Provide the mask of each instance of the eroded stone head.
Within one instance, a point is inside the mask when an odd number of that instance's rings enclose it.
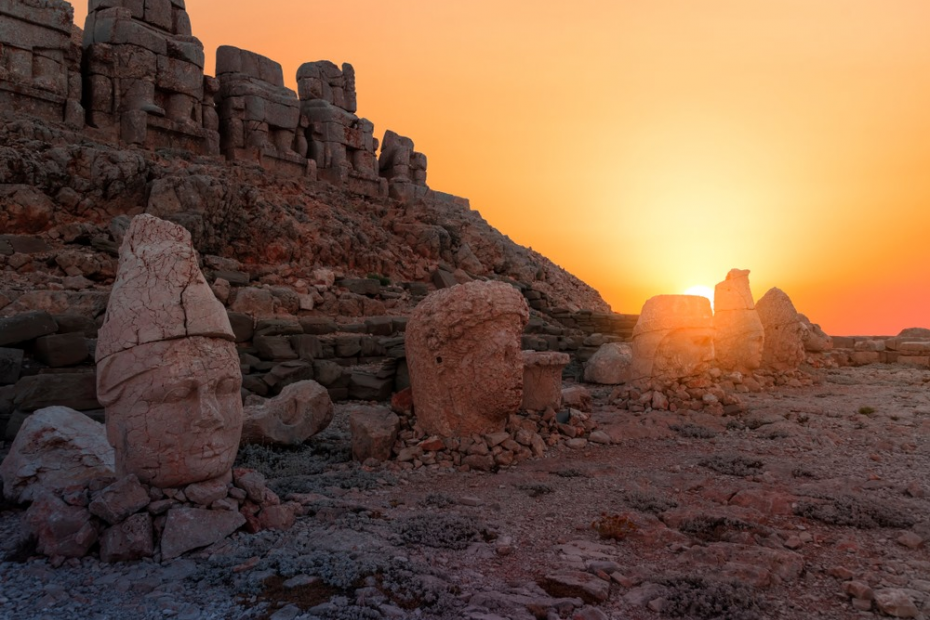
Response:
[[[633,333],[633,357],[630,373],[631,380],[657,379],[672,380],[698,374],[707,368],[714,358],[714,340],[713,317],[709,300],[703,297],[687,295],[660,295],[650,299],[645,303]]]
[[[427,433],[445,436],[465,436],[502,430],[508,415],[519,410],[523,395],[523,360],[520,347],[522,331],[530,316],[526,302],[515,288],[505,283],[476,281],[435,292],[418,305],[408,324],[406,332],[407,354],[417,420]]]
[[[717,284],[715,288],[714,320],[715,338],[714,344],[717,364],[722,369],[746,372],[759,368],[762,361],[765,331],[758,313],[755,308],[749,281],[749,270],[731,269],[724,281]]]
[[[235,457],[242,429],[241,374],[232,331],[224,309],[214,296],[199,269],[189,233],[181,227],[148,215],[139,215],[132,222],[121,247],[119,269],[98,341],[97,356],[98,399],[106,408],[107,437],[115,449],[117,475],[135,474],[143,481],[160,487],[173,487],[229,475]]]

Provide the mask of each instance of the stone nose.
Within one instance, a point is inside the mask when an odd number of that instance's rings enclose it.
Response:
[[[196,407],[194,425],[199,428],[208,429],[217,429],[223,426],[223,418],[219,403],[216,397],[215,391],[206,385],[199,388]]]

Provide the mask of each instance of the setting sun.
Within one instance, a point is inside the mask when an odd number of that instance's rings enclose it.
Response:
[[[713,310],[714,302],[714,290],[708,286],[700,285],[695,285],[685,290],[683,294],[688,295],[699,296],[707,298],[710,302],[711,307]]]

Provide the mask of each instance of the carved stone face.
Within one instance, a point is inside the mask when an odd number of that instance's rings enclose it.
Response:
[[[135,474],[143,481],[159,487],[176,487],[221,476],[229,472],[235,459],[242,428],[241,373],[234,343],[214,338],[194,337],[138,346],[107,358],[98,368],[101,400],[106,407],[107,436],[115,450],[118,475]]]

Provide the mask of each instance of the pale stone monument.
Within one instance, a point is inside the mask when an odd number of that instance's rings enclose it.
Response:
[[[135,474],[141,481],[160,487],[177,487],[196,482],[230,476],[242,429],[241,373],[232,330],[223,306],[215,297],[200,271],[189,233],[181,227],[148,215],[134,217],[120,249],[119,269],[97,345],[98,398],[106,409],[107,437],[115,449],[117,476]]]
[[[749,281],[749,270],[731,269],[724,281],[717,284],[715,288],[714,311],[714,326],[715,332],[714,345],[717,364],[722,369],[746,372],[756,369],[761,365],[765,331],[754,304]]]
[[[544,352],[530,351],[523,351],[524,372],[523,381],[523,399],[522,408],[527,411],[545,411],[548,407],[557,410],[561,407],[562,397],[562,370],[570,363],[570,356],[566,353],[548,351]]]
[[[714,359],[714,340],[713,317],[709,300],[703,297],[687,295],[659,295],[646,301],[633,332],[633,358],[630,370],[631,381],[653,379],[674,380],[698,374],[704,371]]]
[[[778,371],[794,370],[805,360],[805,351],[803,337],[803,328],[800,317],[791,300],[786,293],[777,288],[772,288],[760,299],[756,307],[765,330],[765,342],[762,361],[764,367]]]

